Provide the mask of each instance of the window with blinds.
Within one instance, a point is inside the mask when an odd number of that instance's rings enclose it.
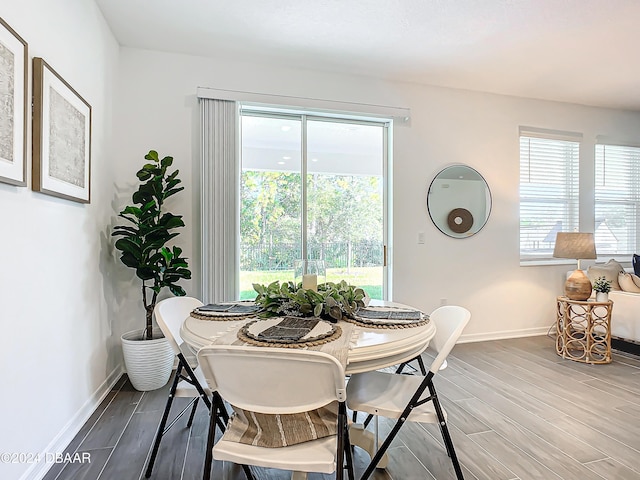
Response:
[[[626,146],[597,144],[595,150],[595,233],[596,249],[599,255],[604,254],[628,254],[637,253],[638,227],[640,223],[638,219],[640,200],[640,148]]]
[[[527,135],[521,132],[520,137],[520,255],[521,261],[546,259],[552,258],[557,231],[567,232],[577,231],[579,223],[579,141],[572,141],[555,138],[544,138],[540,136]]]

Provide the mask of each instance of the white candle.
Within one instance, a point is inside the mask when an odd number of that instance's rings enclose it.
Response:
[[[317,275],[315,274],[304,274],[302,278],[302,288],[305,289],[310,289],[314,291],[317,291]]]

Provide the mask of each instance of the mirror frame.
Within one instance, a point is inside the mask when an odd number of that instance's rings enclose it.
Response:
[[[488,221],[491,213],[493,201],[491,190],[485,178],[474,168],[464,164],[453,164],[445,167],[436,174],[430,184],[427,194],[427,210],[431,220],[438,230],[451,238],[460,239],[468,238],[474,236],[484,228]],[[460,168],[463,167],[469,170],[475,175],[484,183],[485,191],[485,202],[486,214],[481,226],[474,232],[466,233],[473,228],[473,225],[466,230],[456,232],[452,227],[456,225],[462,225],[470,219],[473,220],[473,216],[467,209],[454,205],[447,206],[446,210],[450,210],[447,219],[443,225],[439,225],[432,212],[433,207],[431,202],[434,184],[445,171],[452,168]]]

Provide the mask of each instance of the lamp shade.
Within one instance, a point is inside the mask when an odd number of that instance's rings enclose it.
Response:
[[[595,259],[597,258],[593,233],[563,232],[558,232],[556,238],[555,246],[553,254],[554,258],[581,259]]]

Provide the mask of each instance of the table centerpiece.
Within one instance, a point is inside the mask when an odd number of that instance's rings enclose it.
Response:
[[[257,292],[256,303],[262,307],[264,316],[280,316],[319,317],[335,323],[345,317],[353,317],[358,308],[364,307],[368,302],[369,298],[362,288],[350,285],[344,280],[336,283],[330,282],[321,283],[317,287],[317,291],[303,288],[301,283],[275,281],[267,285],[253,284],[253,288]]]

